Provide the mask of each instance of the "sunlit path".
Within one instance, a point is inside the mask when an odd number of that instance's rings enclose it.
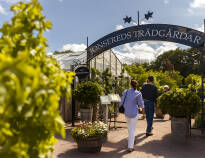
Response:
[[[205,154],[204,146],[205,144],[205,136],[197,135],[196,131],[192,131],[192,136],[189,142],[186,144],[174,141],[171,136],[171,130],[170,121],[167,115],[164,120],[160,119],[154,119],[154,127],[153,131],[154,135],[150,137],[145,137],[145,130],[146,124],[145,120],[140,120],[141,116],[140,114],[137,127],[136,134],[136,138],[135,151],[131,153],[126,152],[127,146],[127,138],[128,134],[127,129],[125,124],[117,124],[117,126],[121,126],[124,128],[119,128],[116,130],[111,130],[108,135],[108,140],[103,146],[100,153],[91,154],[78,152],[77,148],[77,144],[75,143],[73,139],[70,135],[68,130],[67,134],[67,138],[64,140],[59,138],[59,142],[55,145],[54,155],[58,158],[68,158],[66,157],[79,158],[83,157],[90,158],[103,158],[107,157],[112,158],[117,158],[121,157],[126,158],[203,158]],[[122,114],[118,120],[124,120],[124,116]],[[67,128],[70,129],[70,127]]]

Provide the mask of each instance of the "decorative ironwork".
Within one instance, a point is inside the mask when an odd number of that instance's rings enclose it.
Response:
[[[73,62],[73,66],[76,67],[80,65],[81,65],[81,61],[78,59],[74,59]]]
[[[147,15],[146,13],[145,15],[145,19],[148,20],[150,19],[148,18],[152,18],[153,12],[148,11]]]
[[[79,79],[86,78],[89,74],[89,69],[85,66],[82,66],[78,67],[75,71],[76,75]]]
[[[123,18],[125,24],[126,23],[130,23],[132,21],[132,17],[125,16],[127,17]]]
[[[130,23],[131,21],[136,22],[132,19],[131,15],[130,17],[126,16],[124,19],[123,17],[124,23]],[[147,15],[146,13],[144,19],[149,20],[151,17],[152,19],[153,12],[149,11],[148,11]],[[138,26],[140,22],[139,21],[139,10],[138,13]]]

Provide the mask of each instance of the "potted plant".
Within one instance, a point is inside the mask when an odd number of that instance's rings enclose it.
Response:
[[[105,123],[98,121],[100,122],[88,123],[84,123],[80,125],[79,125],[71,130],[71,134],[74,139],[77,143],[78,147],[78,150],[81,152],[100,152],[102,145],[104,141],[107,136],[108,132],[108,128],[107,124],[103,124]]]
[[[164,119],[164,115],[158,105],[159,104],[156,104],[155,109],[156,118]],[[159,97],[165,92],[162,86],[159,86],[158,89],[158,93]]]
[[[80,106],[81,118],[82,121],[92,121],[92,107],[100,101],[100,95],[102,95],[103,91],[102,87],[97,83],[95,82],[87,81],[89,82],[84,82],[80,84],[77,88],[74,89],[73,94],[74,99],[75,99],[80,102]]]
[[[179,89],[173,90],[163,94],[158,100],[158,106],[162,111],[163,113],[167,113],[172,116],[171,117],[171,125],[172,135],[174,135],[177,140],[179,136],[182,138],[186,139],[190,134],[190,123],[189,118],[193,115],[197,114],[200,110],[201,104],[201,100],[199,96],[198,97],[197,92],[195,89],[191,88],[187,88],[185,89]]]

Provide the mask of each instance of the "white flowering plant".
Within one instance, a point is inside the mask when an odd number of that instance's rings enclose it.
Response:
[[[79,125],[71,130],[71,134],[75,140],[85,140],[89,138],[103,138],[107,136],[108,132],[108,128],[107,124],[106,124],[102,122],[98,121],[93,123],[88,122],[90,123],[84,123]]]

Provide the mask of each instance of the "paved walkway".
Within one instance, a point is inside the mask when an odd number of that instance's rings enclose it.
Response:
[[[146,124],[145,120],[139,120],[137,125],[135,151],[131,153],[126,152],[127,146],[127,142],[128,132],[125,124],[119,124],[116,126],[123,126],[123,128],[112,129],[108,135],[108,142],[104,143],[100,153],[88,154],[90,153],[80,153],[77,149],[77,145],[70,135],[70,127],[68,127],[67,132],[67,138],[65,139],[58,138],[59,142],[55,146],[54,153],[54,157],[61,158],[121,158],[205,158],[205,136],[200,134],[202,133],[196,130],[192,131],[192,137],[187,143],[177,142],[173,140],[170,134],[171,132],[170,121],[167,115],[164,120],[159,119],[155,119],[153,127],[154,127],[153,131],[154,135],[149,137],[145,137],[145,132]],[[118,120],[120,119],[123,121],[125,116],[121,115]]]

